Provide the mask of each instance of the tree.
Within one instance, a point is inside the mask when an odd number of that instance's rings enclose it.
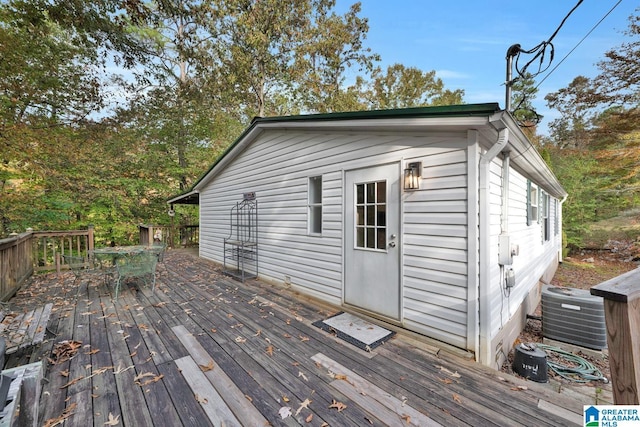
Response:
[[[545,98],[549,107],[557,109],[560,113],[561,117],[552,121],[549,126],[554,140],[558,146],[563,147],[584,148],[588,146],[591,140],[590,132],[592,128],[592,122],[594,115],[594,109],[597,105],[597,101],[591,80],[583,76],[578,76],[571,82],[567,88],[560,89],[559,91],[548,94]]]
[[[302,102],[306,110],[320,113],[340,111],[359,110],[366,108],[361,101],[361,88],[366,78],[373,70],[374,63],[380,60],[379,56],[366,47],[364,43],[369,28],[367,19],[360,17],[361,6],[359,2],[352,5],[347,13],[341,16],[330,10],[336,2],[332,0],[322,0],[314,8],[309,31],[295,55],[295,66],[300,78],[297,87],[297,95]],[[365,74],[355,76],[350,84],[346,83],[349,70]]]
[[[598,90],[598,94],[603,102],[636,107],[640,99],[640,38],[640,15],[629,16],[629,27],[624,33],[633,40],[622,44],[618,47],[605,52],[605,59],[597,63],[602,72],[594,80]]]
[[[419,69],[414,67],[406,67],[401,64],[395,64],[388,67],[385,74],[378,68],[374,71],[368,98],[369,105],[374,109],[393,109],[435,105],[443,105],[462,104],[464,91],[459,89],[452,91],[444,89],[444,84],[441,79],[435,77],[435,71],[423,72]]]
[[[536,126],[542,118],[535,110],[532,103],[536,97],[538,90],[535,84],[534,76],[530,72],[526,72],[514,80],[511,85],[511,112],[514,117],[523,128],[531,128]]]

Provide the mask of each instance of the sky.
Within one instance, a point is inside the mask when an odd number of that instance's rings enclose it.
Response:
[[[447,89],[464,89],[466,103],[498,102],[501,108],[505,108],[506,53],[511,44],[520,44],[523,50],[528,50],[549,39],[579,0],[443,0],[361,0],[362,8],[360,16],[368,18],[369,30],[365,44],[381,56],[380,66],[384,69],[388,66],[397,63],[427,71],[435,70]],[[540,84],[537,97],[533,104],[539,114],[544,116],[538,131],[546,135],[548,123],[559,115],[556,111],[548,109],[544,100],[545,95],[566,87],[579,75],[593,77],[598,74],[597,62],[603,59],[606,51],[632,40],[622,33],[628,28],[628,19],[640,5],[636,0],[584,0],[566,21],[552,41],[555,48],[554,57],[549,70],[536,78],[536,85]],[[343,14],[355,0],[337,0],[336,11]],[[613,10],[580,44],[580,42],[615,5]],[[547,75],[568,53],[569,55],[551,74]],[[523,55],[521,61],[530,59]]]

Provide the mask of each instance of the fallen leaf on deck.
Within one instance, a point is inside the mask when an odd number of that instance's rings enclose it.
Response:
[[[239,336],[235,338],[235,341],[238,343],[242,343],[246,342],[246,339],[240,336]]]
[[[51,364],[56,364],[64,362],[69,360],[74,357],[82,346],[82,342],[66,340],[55,344],[52,354],[53,357],[48,359]]]
[[[152,383],[154,383],[158,381],[164,377],[164,376],[165,375],[161,374],[157,376],[142,383],[141,383],[138,381],[134,382],[138,385],[142,387],[143,387]]]
[[[199,365],[202,371],[205,372],[210,371],[214,369],[214,363],[211,359],[207,365]]]
[[[329,407],[329,409],[335,408],[338,412],[342,412],[343,410],[347,408],[348,407],[344,404],[335,400],[336,399],[332,399],[332,403]]]
[[[246,395],[243,396],[250,402],[253,402],[253,400],[250,396]]]
[[[104,425],[115,426],[119,424],[119,421],[120,415],[116,415],[115,418],[112,413],[109,413],[108,417],[108,421],[104,423]]]
[[[462,404],[462,402],[459,395],[458,395],[454,393],[452,396],[454,401],[455,401],[460,404]]]
[[[443,372],[455,378],[461,378],[461,375],[456,371],[457,372],[453,372],[442,366],[438,365],[435,366],[440,369]]]
[[[291,416],[291,408],[289,407],[281,407],[279,411],[279,415],[280,415],[282,419],[284,419],[290,416]]]
[[[308,408],[308,405],[312,403],[312,401],[307,398],[306,400],[302,402],[300,406],[296,411],[295,415],[298,416],[302,409]],[[309,422],[308,420],[307,422]]]
[[[60,387],[60,389],[64,389],[69,387],[77,383],[86,377],[83,376],[80,376],[72,380],[66,384]]]
[[[259,336],[261,335],[261,331],[260,329],[252,336]]]
[[[121,364],[114,370],[114,374],[120,374],[126,371],[134,368],[134,365],[129,366],[125,368],[122,368]]]
[[[70,376],[69,375],[69,370],[65,370],[60,372],[61,376],[66,377]]]
[[[288,397],[284,396],[283,395],[282,400],[286,403],[288,403],[290,400]]]
[[[271,345],[270,345],[266,348],[266,352],[269,356],[273,356],[274,351],[274,347]]]
[[[195,394],[195,398],[197,402],[201,404],[205,404],[208,403],[208,399],[205,398],[200,396],[197,394]]]
[[[92,355],[97,353],[100,352],[100,349],[94,349],[84,353],[86,355]]]
[[[311,423],[313,419],[313,414],[309,414],[309,415],[305,420],[306,423]]]
[[[409,415],[405,415],[401,417],[407,424],[411,424],[411,417]]]
[[[298,377],[302,377],[305,381],[309,381],[305,374],[303,372],[299,371]]]
[[[134,378],[134,381],[137,381],[143,378],[148,377],[154,377],[155,375],[156,374],[149,372],[145,372],[147,373],[142,373],[138,375]]]
[[[50,419],[45,422],[44,427],[52,427],[57,426],[63,424],[66,419],[73,415],[77,405],[78,404],[74,402],[64,409],[62,413],[59,417]]]
[[[439,382],[440,381],[443,383],[449,385],[447,384],[452,384],[453,382],[454,381],[448,378],[439,378]]]
[[[306,342],[310,340],[310,338],[305,336],[301,336],[301,334],[299,337],[302,342]]]

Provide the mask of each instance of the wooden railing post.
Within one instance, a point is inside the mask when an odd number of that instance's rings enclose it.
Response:
[[[640,268],[636,269],[591,288],[591,294],[604,298],[605,317],[614,402],[617,405],[640,405]]]
[[[89,252],[93,251],[94,247],[94,226],[90,224],[88,227],[88,248],[87,248]]]

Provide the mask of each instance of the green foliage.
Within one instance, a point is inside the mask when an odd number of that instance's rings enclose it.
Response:
[[[596,192],[599,185],[598,170],[598,161],[589,153],[578,151],[569,152],[556,149],[551,157],[552,161],[551,165],[561,183],[568,193],[568,197],[563,205],[563,227],[566,234],[566,242],[569,247],[582,247],[582,237],[588,229],[588,224],[596,220],[598,216],[598,208],[601,202]]]
[[[443,81],[435,76],[435,71],[424,72],[414,67],[406,67],[401,64],[395,64],[388,67],[384,75],[380,69],[374,70],[371,86],[367,94],[368,102],[372,109],[390,109],[405,108],[434,105],[452,105],[461,103],[464,91],[460,90],[452,91],[445,90]]]

